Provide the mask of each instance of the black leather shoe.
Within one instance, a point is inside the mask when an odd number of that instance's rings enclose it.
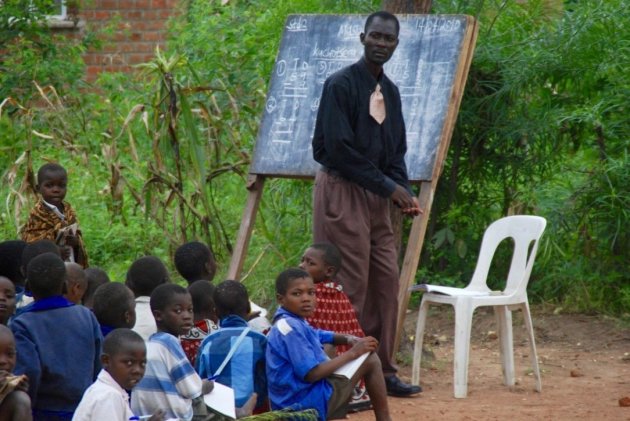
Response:
[[[387,392],[388,395],[398,397],[405,397],[414,395],[422,392],[422,388],[417,385],[413,385],[405,383],[399,378],[395,375],[385,377],[385,380]]]

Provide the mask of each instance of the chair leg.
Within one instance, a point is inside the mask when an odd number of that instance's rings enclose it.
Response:
[[[538,362],[533,326],[528,302],[526,301],[521,307],[523,312],[525,324],[527,330],[530,346],[530,352],[534,376],[535,376],[536,384],[535,390],[538,392],[542,392],[542,385],[539,366]]]
[[[423,299],[419,309],[415,337],[412,371],[412,379],[411,383],[414,385],[419,385],[420,372],[422,353],[424,331],[428,312],[429,303]]]
[[[515,382],[514,353],[513,348],[513,338],[512,313],[508,306],[502,306],[494,306],[494,310],[497,322],[500,345],[500,351],[504,384],[508,386],[513,386]]]
[[[459,300],[454,306],[455,316],[454,362],[453,360],[454,370],[454,398],[465,398],[467,394],[468,366],[469,358],[472,318],[474,309],[469,300],[464,298]]]

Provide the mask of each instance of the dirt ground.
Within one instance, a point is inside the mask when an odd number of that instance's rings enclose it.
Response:
[[[474,317],[468,381],[468,398],[456,400],[453,396],[453,314],[450,306],[433,306],[430,310],[424,342],[427,358],[423,357],[420,382],[424,390],[422,394],[413,398],[389,398],[390,409],[394,420],[521,420],[630,420],[630,407],[620,407],[619,399],[630,395],[630,327],[615,320],[603,317],[577,314],[557,314],[542,308],[532,308],[538,357],[542,375],[542,393],[536,393],[525,329],[520,312],[514,313],[514,341],[516,386],[510,388],[502,383],[499,343],[494,334],[496,327],[491,310],[477,309]],[[406,324],[406,342],[401,353],[401,377],[410,381],[412,352],[410,340],[415,331],[417,312],[410,312]],[[375,419],[371,410],[349,415],[350,421],[365,421]]]

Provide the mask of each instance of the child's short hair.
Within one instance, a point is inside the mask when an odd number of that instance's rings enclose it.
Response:
[[[250,311],[250,307],[248,294],[247,290],[243,284],[234,280],[226,280],[217,285],[213,294],[214,301],[217,311],[217,315],[221,318],[232,315],[246,316]]]
[[[23,251],[27,244],[26,242],[19,240],[10,240],[8,241],[0,242],[0,276],[4,276],[11,280],[15,284],[22,284],[24,281],[24,275],[20,269]]]
[[[124,328],[118,328],[110,332],[105,338],[103,342],[102,351],[105,354],[109,355],[110,357],[125,349],[130,344],[135,343],[144,345],[144,341],[139,334],[130,329]]]
[[[289,268],[279,274],[275,282],[275,289],[277,294],[285,296],[291,282],[296,279],[307,278],[311,278],[309,274],[305,271],[299,268]]]
[[[25,275],[26,274],[26,270],[29,263],[33,258],[42,254],[47,253],[52,253],[57,254],[59,257],[60,255],[59,247],[53,242],[49,240],[43,239],[28,244],[24,247],[21,258],[21,265]]]
[[[152,311],[163,311],[172,301],[175,295],[180,294],[190,294],[187,290],[181,286],[176,284],[169,283],[160,285],[151,293],[150,300],[150,307]]]
[[[37,184],[41,184],[45,178],[47,174],[54,173],[63,172],[67,178],[67,173],[64,167],[56,163],[46,163],[40,167],[37,173]]]
[[[193,308],[196,313],[200,313],[205,311],[215,313],[215,304],[213,300],[213,294],[216,288],[209,281],[203,280],[199,280],[192,283],[187,289],[192,298]]]
[[[167,269],[161,260],[154,256],[144,256],[133,262],[126,275],[126,284],[134,293],[136,297],[141,296],[150,296],[155,288],[160,285],[169,282],[169,277]]]
[[[126,325],[125,312],[133,310],[134,297],[132,292],[126,285],[116,282],[109,282],[98,287],[93,296],[93,311],[97,319],[100,324],[112,327],[122,327]]]
[[[84,305],[89,304],[91,307],[93,300],[93,296],[97,288],[102,285],[111,282],[106,272],[98,267],[91,267],[84,270],[87,282],[87,287],[83,297],[83,301]]]
[[[206,273],[211,281],[216,272],[216,262],[213,254],[209,247],[202,243],[194,241],[186,243],[177,248],[174,257],[175,266],[180,275],[190,283],[201,279]],[[209,267],[205,264],[209,262]]]
[[[82,266],[76,263],[72,262],[65,262],[66,266],[67,276],[67,280],[69,284],[75,283],[76,284],[80,284],[82,288],[87,288],[87,279],[85,275],[85,272]]]
[[[311,244],[311,248],[322,251],[324,263],[335,268],[335,272],[338,272],[340,270],[342,263],[342,258],[341,254],[339,250],[334,244],[325,242]]]
[[[49,297],[54,295],[61,294],[64,283],[66,279],[66,269],[63,261],[56,253],[45,253],[33,258],[29,263],[27,267],[27,277],[30,288],[33,294],[42,298]]]

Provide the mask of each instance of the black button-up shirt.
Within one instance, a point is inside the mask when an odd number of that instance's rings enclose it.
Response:
[[[326,80],[321,97],[312,144],[314,159],[325,167],[335,170],[343,177],[382,197],[390,197],[398,184],[410,191],[404,158],[406,151],[406,137],[399,90],[382,71],[378,79],[373,78],[363,58],[357,62],[339,71]],[[380,84],[386,108],[386,117],[382,124],[378,124],[369,114],[369,100],[378,82]]]

